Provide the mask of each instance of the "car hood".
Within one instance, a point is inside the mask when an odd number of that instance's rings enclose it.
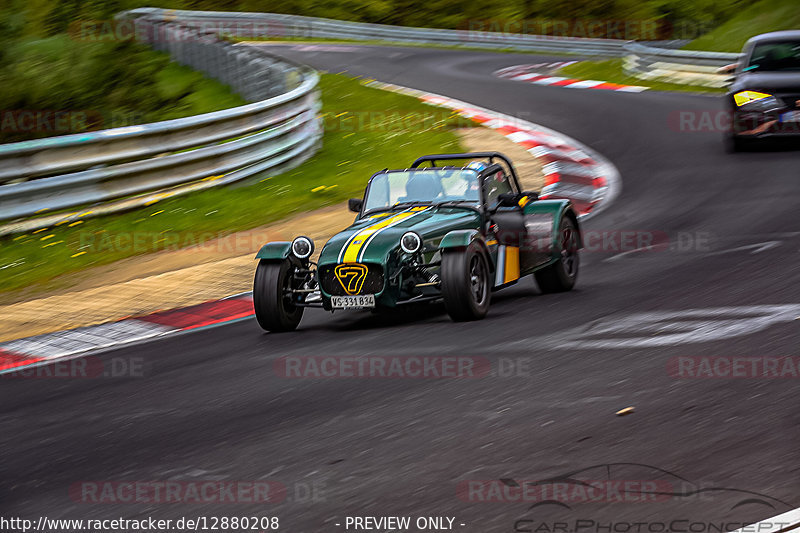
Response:
[[[319,265],[346,262],[373,262],[384,263],[392,251],[398,248],[401,236],[408,231],[416,231],[426,243],[440,240],[447,232],[458,229],[479,228],[480,216],[476,211],[460,208],[442,208],[420,207],[400,212],[382,213],[356,221],[354,224],[332,237],[325,245],[320,255]]]
[[[739,75],[731,87],[731,92],[737,92],[743,90],[755,90],[770,93],[784,94],[785,93],[800,94],[800,72],[747,72]]]

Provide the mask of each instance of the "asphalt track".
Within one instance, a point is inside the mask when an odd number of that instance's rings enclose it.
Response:
[[[637,531],[658,533],[663,522],[677,531],[692,522],[711,524],[760,521],[800,505],[800,421],[797,379],[676,379],[669,374],[670,361],[681,356],[797,357],[800,326],[800,296],[799,151],[786,150],[724,154],[719,133],[679,131],[675,113],[721,110],[717,97],[651,92],[633,94],[536,86],[492,77],[493,70],[521,63],[557,61],[556,57],[369,46],[335,52],[281,47],[282,52],[319,68],[356,74],[446,95],[532,121],[573,136],[608,157],[621,172],[623,189],[613,205],[584,224],[587,231],[635,230],[667,236],[671,244],[655,251],[618,255],[621,250],[603,249],[584,252],[578,288],[567,294],[541,296],[530,279],[495,295],[489,317],[480,323],[453,324],[440,306],[390,315],[308,312],[296,334],[264,335],[252,319],[122,349],[103,355],[107,359],[143,358],[145,378],[10,380],[0,382],[0,514],[7,516],[80,518],[275,515],[286,531],[343,531],[345,516],[455,516],[455,529],[474,532],[525,530],[558,531],[553,523],[586,520],[580,533]],[[70,499],[68,487],[85,480],[275,480],[288,487],[285,501],[271,504],[87,504]],[[278,357],[310,355],[475,356],[491,360],[497,375],[478,379],[288,379],[277,376],[272,365]],[[569,502],[569,507],[518,502],[484,503],[459,499],[458,486],[466,480],[540,480],[584,470],[579,479],[660,480],[674,489],[652,502]],[[629,318],[640,313],[671,311],[683,316],[641,333]],[[509,378],[496,370],[501,360],[530,365]],[[786,305],[781,319],[755,319],[767,306]],[[726,322],[705,310],[725,307]],[[620,418],[614,412],[633,405],[635,413]],[[602,324],[624,324],[627,328],[599,330]],[[316,484],[314,498],[303,492]],[[710,337],[724,325],[726,335]]]

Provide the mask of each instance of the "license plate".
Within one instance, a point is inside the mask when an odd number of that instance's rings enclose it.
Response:
[[[792,111],[784,113],[780,116],[780,122],[784,123],[789,122],[800,122],[800,111]]]
[[[370,308],[375,308],[375,299],[374,294],[364,294],[366,295],[346,296],[332,296],[331,301],[332,307],[336,309],[347,309]]]

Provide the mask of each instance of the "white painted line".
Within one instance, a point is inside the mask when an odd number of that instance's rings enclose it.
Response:
[[[541,75],[539,74],[534,73],[531,73],[527,74],[523,74],[514,76],[510,78],[511,80],[518,81],[527,81],[532,79],[541,77]]]
[[[648,87],[636,86],[625,86],[620,88],[616,89],[616,91],[625,92],[637,93],[645,91],[649,89]]]
[[[601,170],[595,166],[582,165],[571,161],[557,161],[543,165],[542,170],[543,174],[547,175],[556,173],[562,175],[568,175],[590,179],[598,178],[602,176]]]
[[[566,197],[575,200],[590,202],[596,200],[596,194],[599,189],[589,185],[571,184],[560,181],[553,184],[543,187],[540,192],[540,197],[556,195],[560,197]]]
[[[595,80],[582,80],[575,83],[567,85],[564,87],[573,88],[591,88],[606,82]]]
[[[46,334],[8,342],[0,345],[5,350],[24,355],[54,359],[85,352],[162,335],[176,329],[170,327],[134,319],[127,320]]]
[[[706,255],[719,255],[738,251],[753,250],[749,253],[752,255],[774,248],[780,245],[783,241],[765,241],[767,242],[758,243],[736,247],[736,248],[729,249],[712,252]]]
[[[673,346],[690,343],[699,343],[750,335],[764,330],[776,324],[794,321],[800,308],[800,304],[780,304],[776,305],[760,305],[665,311],[642,312],[625,315],[607,316],[593,322],[535,339],[529,338],[511,342],[505,345],[511,348],[522,344],[529,345],[533,341],[537,347],[555,349],[622,349]],[[776,533],[770,530],[762,530],[761,533]],[[743,533],[759,533],[755,529]]]
[[[590,159],[588,155],[579,150],[562,150],[557,148],[545,146],[537,146],[527,150],[535,157],[545,157],[550,156],[565,160],[566,161],[572,161],[579,162]]]
[[[562,81],[563,81],[569,78],[563,77],[548,77],[541,79],[537,80],[533,80],[532,83],[534,83],[542,85],[548,85]]]
[[[523,131],[519,131],[513,133],[507,134],[506,137],[513,142],[518,143],[526,141],[544,142],[541,136],[533,134]]]
[[[627,251],[614,255],[603,260],[602,262],[610,262],[615,261],[621,258],[631,254],[643,252],[648,251],[655,251],[669,246],[669,243],[660,243],[635,249]]]
[[[505,136],[516,143],[527,141],[532,141],[552,147],[559,146],[568,146],[561,140],[553,136],[538,132],[524,131],[513,132]]]
[[[521,124],[514,120],[508,120],[513,117],[505,117],[501,118],[492,118],[483,124],[483,126],[488,127],[492,129],[498,129],[504,127],[508,127],[521,128]]]

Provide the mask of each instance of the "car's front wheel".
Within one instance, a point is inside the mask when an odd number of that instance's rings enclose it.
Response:
[[[556,262],[534,273],[538,286],[543,293],[551,293],[567,291],[573,288],[577,279],[579,267],[579,239],[578,228],[570,217],[564,216],[559,224],[558,247],[559,258]]]
[[[297,327],[302,317],[304,308],[300,306],[294,305],[292,298],[293,280],[295,267],[288,259],[278,262],[261,259],[257,267],[254,281],[253,294],[254,310],[259,325],[265,330],[273,332],[293,331]]]
[[[467,248],[458,250],[447,250],[442,254],[441,271],[441,279],[442,291],[445,307],[450,317],[455,321],[467,321],[481,319],[487,315],[491,297],[491,278],[488,263],[485,255],[478,244],[472,243]]]

